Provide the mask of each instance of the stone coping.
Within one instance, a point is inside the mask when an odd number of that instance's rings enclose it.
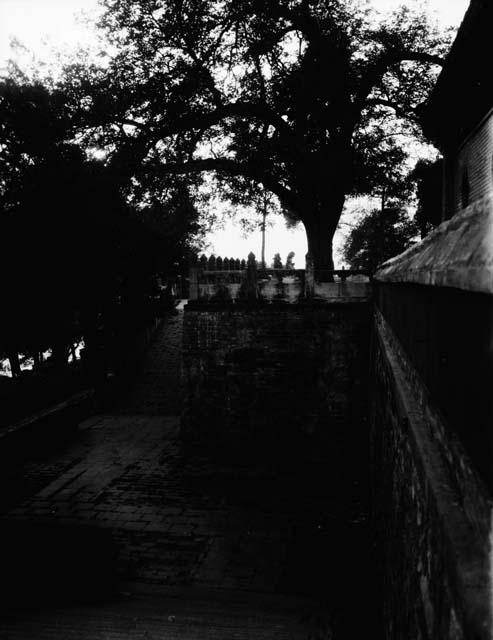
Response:
[[[410,451],[424,475],[428,501],[433,504],[440,519],[440,537],[445,544],[442,551],[446,570],[450,572],[455,582],[454,594],[458,597],[465,620],[465,636],[453,634],[454,638],[465,637],[477,640],[489,640],[493,638],[492,631],[489,536],[491,531],[491,507],[486,490],[472,469],[472,465],[457,438],[446,436],[446,431],[428,400],[427,392],[410,364],[393,332],[380,312],[376,311],[375,317],[376,337],[390,371],[395,392],[395,405],[392,410],[402,421],[402,416],[406,417],[402,424],[411,447]],[[462,487],[462,495],[456,478],[451,475],[445,459],[451,455],[457,460],[461,460],[461,470],[467,478]],[[422,535],[431,535],[426,530],[427,524]],[[480,521],[480,526],[474,520]]]
[[[493,191],[486,196],[475,202],[463,211],[434,229],[422,242],[411,247],[403,253],[385,262],[375,274],[374,279],[381,282],[402,282],[453,288],[480,293],[493,294]]]

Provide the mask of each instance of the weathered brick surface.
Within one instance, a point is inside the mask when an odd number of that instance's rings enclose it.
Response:
[[[260,455],[264,449],[270,456],[272,450],[299,446],[314,436],[329,439],[349,424],[361,424],[365,411],[367,360],[370,307],[365,301],[358,303],[255,306],[251,307],[190,305],[185,309],[184,344],[184,370],[187,384],[185,411],[183,423],[186,435],[204,446],[211,442],[214,448],[223,445],[240,449],[253,445]]]
[[[375,526],[381,583],[385,637],[390,639],[491,638],[491,620],[489,586],[489,513],[488,502],[484,489],[475,476],[469,460],[457,441],[444,428],[428,394],[393,333],[381,315],[377,311],[372,360],[371,415],[373,458]],[[451,456],[461,471],[452,473],[450,465]]]
[[[490,115],[481,125],[465,142],[458,152],[454,165],[454,172],[451,178],[454,191],[454,213],[461,211],[464,207],[462,200],[462,184],[464,172],[467,172],[470,186],[470,203],[474,202],[486,196],[493,188],[493,115]]]
[[[344,607],[350,606],[351,596],[365,584],[367,567],[360,562],[365,555],[366,509],[364,498],[364,476],[359,459],[340,449],[333,463],[315,465],[299,457],[296,467],[219,466],[206,459],[182,457],[177,418],[134,416],[104,416],[86,421],[80,430],[87,448],[81,458],[65,458],[66,468],[37,492],[2,515],[3,546],[1,552],[4,599],[19,596],[58,602],[64,597],[97,596],[100,589],[109,589],[114,581],[136,581],[154,585],[181,586],[316,596],[328,601],[333,617],[338,614],[345,618]],[[341,544],[357,544],[341,555]],[[360,572],[355,586],[354,570]]]

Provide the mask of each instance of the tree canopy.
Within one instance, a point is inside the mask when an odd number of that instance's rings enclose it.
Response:
[[[139,207],[129,200],[126,187],[112,166],[88,157],[72,140],[74,135],[73,122],[64,93],[38,84],[9,79],[0,83],[0,231],[4,267],[0,273],[0,287],[4,312],[0,320],[0,354],[35,354],[50,348],[64,360],[63,354],[71,343],[83,336],[87,346],[103,311],[119,296],[125,296],[133,282],[143,297],[148,291],[150,277],[158,271],[167,269],[189,251],[189,241],[197,229],[197,211],[182,184],[177,185],[168,197],[166,207],[141,203]]]
[[[449,41],[424,15],[404,7],[385,19],[377,19],[363,0],[242,0],[102,0],[105,11],[100,23],[110,43],[107,63],[104,67],[73,65],[66,70],[66,85],[72,98],[72,109],[85,143],[103,148],[114,166],[131,177],[133,188],[141,198],[157,197],[180,176],[192,191],[198,189],[201,174],[212,171],[224,189],[242,194],[253,181],[274,194],[289,219],[303,221],[316,268],[331,267],[331,242],[347,195],[371,193],[379,176],[379,161],[389,137],[399,132],[418,134],[419,106],[428,96]]]
[[[442,222],[442,211],[443,207],[442,196],[443,164],[443,160],[430,161],[424,160],[420,160],[416,165],[411,175],[411,179],[415,181],[417,185],[417,196],[418,204],[416,214],[416,220],[420,229],[421,237],[425,237],[433,228]]]
[[[361,218],[351,230],[343,247],[343,255],[351,269],[359,270],[359,269],[374,273],[379,265],[402,252],[409,247],[418,235],[418,227],[414,221],[409,218],[404,210],[397,205],[381,209],[375,209]]]

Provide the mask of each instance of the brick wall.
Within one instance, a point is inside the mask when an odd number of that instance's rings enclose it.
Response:
[[[472,440],[485,436],[479,449],[489,455],[490,410],[491,352],[484,346],[491,343],[490,298],[483,293],[458,289],[407,282],[409,269],[440,248],[441,234],[410,256],[403,255],[393,271],[385,268],[376,274],[374,318],[370,301],[342,301],[338,303],[256,304],[197,303],[186,306],[184,324],[184,367],[187,389],[183,425],[185,441],[203,451],[225,454],[230,462],[236,455],[266,459],[272,465],[274,454],[295,464],[297,452],[306,444],[330,444],[319,448],[321,458],[328,464],[349,443],[356,450],[367,438],[367,415],[371,428],[374,550],[377,567],[372,587],[381,605],[381,624],[384,639],[418,640],[441,638],[487,640],[492,638],[490,578],[491,494],[486,487],[488,479]],[[459,336],[468,335],[468,341],[458,347]]]
[[[184,366],[187,388],[186,409],[183,418],[183,426],[189,440],[198,442],[202,448],[210,446],[216,451],[222,444],[228,450],[254,450],[259,454],[298,445],[314,438],[332,438],[339,430],[352,423],[361,430],[367,396],[366,385],[370,306],[367,301],[335,304],[259,305],[254,306],[189,304],[185,309],[184,332]]]
[[[465,144],[462,159],[470,163],[471,205],[428,235],[424,241],[382,265],[374,277],[375,318],[371,362],[370,414],[377,559],[379,563],[384,637],[391,639],[487,639],[493,638],[491,584],[492,499],[493,493],[493,397],[490,390],[493,378],[493,265],[492,261],[493,217],[491,190],[491,120]]]
[[[451,638],[455,640],[491,638],[490,575],[490,539],[491,503],[488,494],[459,438],[449,428],[429,391],[390,325],[380,311],[376,311],[371,359],[370,420],[372,451],[374,527],[379,589],[382,603],[382,623],[385,639],[420,639]]]
[[[454,171],[450,173],[450,178],[453,182],[453,209],[452,213],[456,213],[464,208],[462,201],[462,186],[464,170],[467,170],[470,187],[470,204],[487,195],[493,188],[493,114],[492,113],[466,141],[457,154],[454,164]]]

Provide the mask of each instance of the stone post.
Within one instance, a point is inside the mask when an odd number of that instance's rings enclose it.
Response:
[[[198,300],[199,296],[198,278],[199,266],[195,263],[190,266],[189,275],[189,300]]]
[[[307,253],[305,258],[306,262],[305,273],[305,289],[304,293],[306,299],[312,299],[314,295],[315,284],[314,269],[314,264],[312,255],[309,253]]]
[[[258,288],[257,268],[255,256],[252,252],[248,256],[248,260],[246,272],[245,296],[248,301],[253,301],[258,300],[259,295]]]
[[[207,271],[208,267],[208,261],[205,255],[202,255],[199,261],[200,266],[203,271]]]

